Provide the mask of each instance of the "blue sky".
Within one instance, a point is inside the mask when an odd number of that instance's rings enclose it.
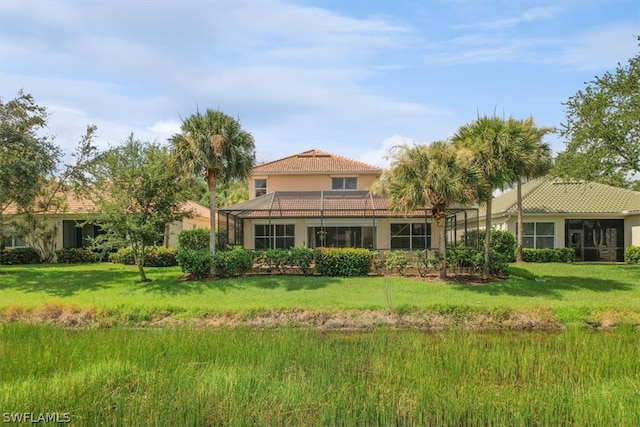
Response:
[[[105,147],[123,142],[132,131],[139,139],[162,142],[179,130],[180,118],[213,107],[240,119],[241,125],[255,136],[258,161],[266,161],[314,148],[385,166],[384,154],[390,146],[405,141],[424,143],[448,138],[461,126],[479,115],[494,114],[524,118],[532,116],[538,125],[559,127],[566,117],[562,103],[592,80],[636,55],[639,49],[636,36],[640,34],[640,2],[633,0],[484,1],[480,0],[416,1],[128,1],[0,1],[0,96],[6,102],[22,88],[50,110],[49,132],[70,153],[89,123],[98,125],[98,144]],[[556,136],[547,138],[556,152],[563,149],[565,143]]]

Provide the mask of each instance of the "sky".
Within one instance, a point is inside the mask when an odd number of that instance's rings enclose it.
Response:
[[[6,103],[22,89],[50,111],[48,132],[67,153],[72,152],[89,124],[98,125],[97,143],[102,149],[123,143],[132,132],[138,139],[161,143],[180,130],[180,121],[199,110],[218,109],[235,118],[255,137],[257,162],[269,161],[314,148],[384,167],[389,147],[402,143],[426,143],[451,137],[459,127],[482,115],[533,117],[537,125],[561,127],[566,118],[563,103],[589,82],[639,53],[640,3],[636,0],[514,0],[316,1],[112,0],[106,1],[0,0],[0,97]],[[566,144],[557,134],[546,138],[556,153]]]

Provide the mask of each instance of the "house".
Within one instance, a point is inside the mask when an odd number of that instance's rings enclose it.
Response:
[[[523,246],[530,248],[555,248],[574,247],[577,261],[624,261],[624,248],[631,245],[640,245],[640,192],[610,186],[593,182],[556,180],[548,178],[541,178],[525,183],[522,187],[522,204],[524,237]],[[494,198],[492,205],[492,226],[497,229],[508,230],[515,235],[517,231],[517,206],[516,191],[512,190]],[[485,211],[481,207],[479,221],[480,228],[485,227]],[[475,228],[476,224],[472,217],[469,226]]]
[[[55,244],[55,249],[81,248],[89,246],[91,238],[95,237],[101,232],[98,225],[85,223],[91,216],[97,212],[97,208],[93,201],[87,198],[81,197],[69,193],[64,195],[60,209],[40,214],[50,228],[56,229]],[[184,229],[190,229],[198,227],[209,227],[210,210],[192,201],[184,203],[183,209],[192,213],[190,217],[170,224],[165,232],[164,240],[161,244],[170,247],[177,247],[177,234]],[[6,248],[29,246],[29,240],[10,235],[3,244]],[[11,206],[3,213],[6,220],[16,213],[15,207]]]
[[[218,209],[218,229],[227,229],[229,242],[242,245],[245,249],[258,249],[300,247],[353,247],[380,250],[400,249],[409,250],[422,250],[438,247],[436,225],[428,209],[419,210],[406,214],[398,214],[391,212],[386,198],[371,191],[372,186],[382,172],[381,168],[316,149],[312,149],[276,160],[260,164],[253,169],[249,184],[249,201]],[[475,208],[455,207],[451,209],[452,218],[478,214]]]

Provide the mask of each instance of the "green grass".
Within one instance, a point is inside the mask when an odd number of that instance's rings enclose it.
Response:
[[[636,323],[640,321],[640,267],[623,265],[558,264],[526,264],[510,266],[510,278],[501,282],[474,285],[453,282],[445,283],[401,277],[376,277],[343,278],[288,276],[258,276],[212,281],[180,281],[180,270],[176,268],[148,268],[148,276],[154,280],[148,283],[138,283],[136,267],[109,264],[87,265],[58,265],[2,266],[4,274],[0,275],[0,310],[30,309],[48,305],[71,305],[79,308],[93,307],[104,314],[123,313],[132,320],[149,320],[155,316],[169,314],[188,318],[223,312],[255,313],[272,310],[334,311],[339,310],[393,310],[402,314],[426,309],[442,313],[480,311],[495,313],[504,310],[535,311],[539,309],[548,310],[563,323],[590,323],[596,318],[614,316],[616,322]]]
[[[489,425],[532,426],[563,425],[638,425],[640,421],[640,369],[638,365],[640,330],[628,327],[611,332],[575,330],[559,333],[498,333],[486,334],[455,331],[434,334],[380,329],[367,333],[343,334],[304,330],[253,331],[242,329],[205,330],[65,329],[47,325],[0,324],[0,405],[3,413],[68,413],[73,425],[429,425],[436,426]]]

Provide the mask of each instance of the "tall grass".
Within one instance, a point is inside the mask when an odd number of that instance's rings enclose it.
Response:
[[[438,425],[505,425],[520,426],[551,425],[638,425],[640,421],[640,331],[629,326],[612,332],[572,330],[562,333],[498,333],[486,334],[452,331],[436,334],[382,330],[352,334],[327,333],[311,330],[136,330],[115,328],[108,330],[69,330],[46,325],[0,324],[0,406],[3,412],[69,412],[74,425]]]

